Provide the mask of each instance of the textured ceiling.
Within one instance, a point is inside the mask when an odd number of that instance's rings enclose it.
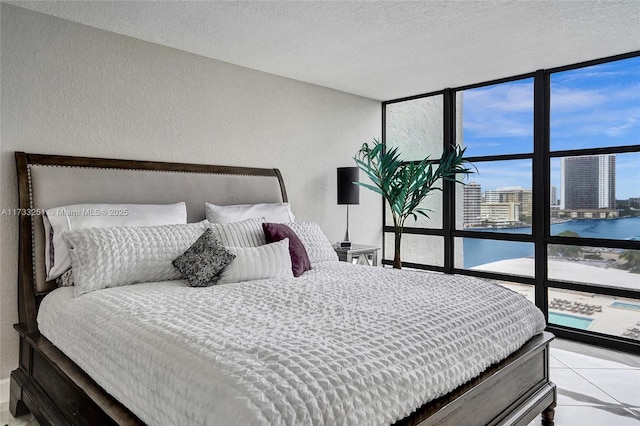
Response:
[[[640,50],[640,1],[423,1],[419,2],[337,1],[238,2],[216,1],[86,1],[6,1],[15,5],[95,27],[251,68],[379,100],[387,100],[485,81],[632,51]]]

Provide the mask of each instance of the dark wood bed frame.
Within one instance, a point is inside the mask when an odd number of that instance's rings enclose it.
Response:
[[[36,318],[40,302],[46,293],[36,291],[33,260],[34,241],[32,216],[23,213],[19,218],[18,323],[14,326],[20,336],[19,367],[12,372],[10,384],[10,412],[15,417],[30,411],[41,425],[135,425],[144,424],[126,406],[109,395],[69,358],[39,333]],[[553,425],[556,388],[549,378],[549,343],[554,336],[545,332],[533,337],[520,349],[501,362],[491,367],[474,379],[444,396],[422,406],[410,416],[396,423],[400,425],[527,425],[542,412],[542,425]],[[30,166],[38,165],[127,170],[171,171],[233,175],[269,176],[278,178],[283,202],[287,200],[284,183],[278,170],[253,168],[74,157],[28,154],[17,152],[16,156],[20,209],[37,209],[32,200]]]

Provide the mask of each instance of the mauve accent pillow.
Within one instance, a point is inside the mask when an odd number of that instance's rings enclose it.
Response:
[[[286,225],[277,223],[263,223],[262,225],[267,243],[277,242],[287,238],[289,239],[289,250],[291,258],[293,276],[298,277],[305,272],[312,269],[306,249],[294,231]]]

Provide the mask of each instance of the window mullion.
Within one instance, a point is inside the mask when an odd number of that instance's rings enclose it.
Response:
[[[542,70],[535,72],[534,83],[534,147],[533,170],[532,233],[534,238],[535,268],[535,303],[543,312],[548,320],[547,263],[547,249],[546,242],[549,233],[550,211],[550,170],[549,147],[549,133],[550,83],[549,75]]]
[[[447,181],[443,181],[443,220],[444,242],[444,272],[449,274],[453,273],[455,252],[454,243],[453,230],[455,227],[456,211],[455,198],[455,182]],[[456,118],[455,92],[450,89],[445,89],[443,96],[443,111],[444,115],[443,120],[443,155],[446,155],[452,151],[456,140],[456,134],[455,130]]]

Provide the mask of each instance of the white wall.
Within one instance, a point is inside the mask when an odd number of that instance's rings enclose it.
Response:
[[[1,4],[1,133],[0,187],[2,209],[17,208],[17,188],[13,152],[17,151],[56,154],[281,168],[297,220],[317,220],[331,240],[341,240],[345,229],[345,207],[336,205],[336,167],[354,165],[351,158],[362,143],[381,136],[381,108],[379,102],[248,69],[73,23],[5,4]],[[18,222],[16,217],[2,216],[0,220],[0,379],[6,378],[17,365],[18,338],[11,325],[17,321],[16,295]],[[370,191],[361,190],[361,205],[351,207],[351,240],[367,244],[381,244],[381,200]]]

